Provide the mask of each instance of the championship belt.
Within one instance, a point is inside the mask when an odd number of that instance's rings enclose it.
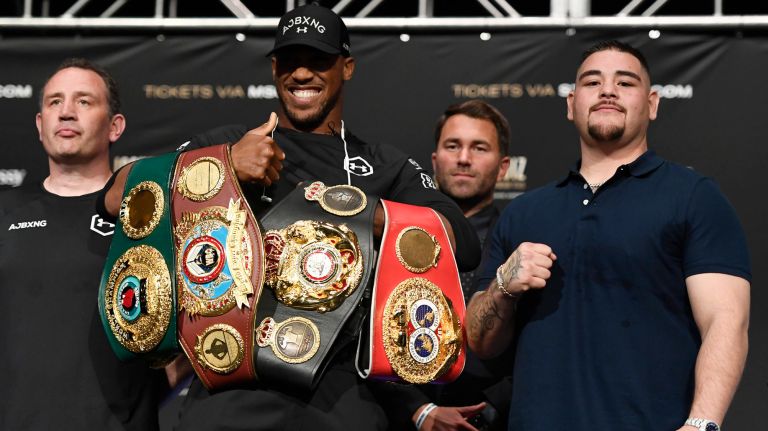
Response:
[[[210,391],[249,383],[256,379],[252,359],[254,340],[254,311],[260,295],[264,277],[264,260],[261,229],[242,193],[231,163],[228,145],[218,145],[182,153],[177,164],[174,188],[173,212],[175,237],[177,242],[177,269],[174,275],[177,279],[179,316],[178,321],[180,343],[200,379]]]
[[[373,260],[373,241],[372,232],[373,218],[378,199],[371,198],[354,186],[342,185],[327,187],[321,182],[315,182],[307,186],[298,188],[277,204],[261,221],[266,231],[264,239],[266,267],[265,283],[271,292],[264,293],[258,305],[258,325],[256,329],[256,342],[259,347],[255,353],[254,364],[262,381],[304,389],[312,388],[319,380],[325,368],[342,343],[338,336],[359,305],[370,276]]]
[[[98,301],[100,316],[111,347],[118,357],[123,360],[144,356],[160,366],[171,360],[179,351],[176,330],[176,295],[173,277],[175,270],[175,253],[170,221],[170,187],[177,153],[170,153],[162,156],[137,160],[127,176],[124,194],[117,223],[101,279]]]
[[[456,379],[463,369],[465,361],[464,341],[462,324],[465,314],[465,305],[457,267],[448,236],[440,218],[432,209],[382,200],[386,216],[386,224],[381,245],[371,306],[369,346],[360,345],[360,349],[370,349],[366,352],[358,351],[358,371],[362,377],[405,382],[417,384],[450,382]],[[368,364],[359,359],[367,353]]]

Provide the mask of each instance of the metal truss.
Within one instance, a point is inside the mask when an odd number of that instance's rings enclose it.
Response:
[[[676,27],[768,27],[768,15],[723,14],[724,2],[737,0],[710,0],[711,13],[669,15],[661,13],[665,5],[673,3],[677,6],[694,3],[689,0],[621,0],[626,5],[617,13],[593,15],[593,6],[598,0],[550,0],[548,14],[526,16],[518,12],[512,4],[514,0],[450,0],[456,5],[471,6],[484,12],[483,16],[437,16],[435,0],[389,0],[389,4],[409,5],[399,17],[377,16],[377,9],[387,0],[333,0],[322,2],[342,16],[349,27],[355,29],[405,30],[474,28],[485,29],[548,27],[639,27],[655,28]],[[272,30],[281,14],[303,4],[308,0],[290,0],[270,2],[272,7],[271,14],[259,15],[257,7],[265,4],[264,0],[194,0],[180,5],[180,0],[154,0],[154,8],[147,8],[149,0],[56,0],[56,7],[69,6],[61,13],[52,13],[53,0],[16,0],[24,8],[12,16],[0,16],[0,29],[79,29],[194,30],[198,29],[221,30]],[[180,17],[180,7],[195,4],[196,17]],[[214,17],[206,11],[206,6],[224,7],[228,15]],[[127,15],[124,11],[140,3],[144,8],[135,16]]]

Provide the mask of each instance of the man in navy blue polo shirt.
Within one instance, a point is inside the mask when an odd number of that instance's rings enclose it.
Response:
[[[515,199],[503,212],[489,241],[489,256],[483,267],[479,285],[488,288],[475,294],[469,306],[467,327],[470,347],[481,356],[492,357],[509,348],[516,349],[509,430],[698,430],[718,431],[741,376],[747,351],[750,267],[745,238],[735,212],[713,181],[685,167],[666,161],[648,150],[646,134],[650,121],[656,119],[659,97],[651,88],[647,62],[639,51],[618,41],[597,43],[585,53],[577,73],[575,89],[567,96],[568,116],[580,134],[581,161],[562,179]]]

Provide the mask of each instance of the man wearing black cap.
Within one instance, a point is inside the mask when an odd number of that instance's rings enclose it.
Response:
[[[232,163],[255,216],[260,218],[292,192],[300,182],[317,179],[328,185],[348,184],[388,200],[429,207],[438,212],[455,247],[459,270],[467,270],[477,265],[480,254],[477,238],[458,207],[434,188],[430,174],[399,150],[388,146],[365,143],[351,133],[342,119],[343,84],[353,76],[356,61],[351,57],[348,32],[341,18],[328,9],[312,4],[297,8],[285,14],[279,22],[271,55],[273,77],[280,102],[277,115],[272,114],[266,124],[249,131],[243,126],[220,128],[192,138],[182,149],[190,149],[229,142],[237,142],[231,148]],[[397,398],[398,403],[406,407],[408,418],[417,419],[428,401],[416,391],[389,384],[370,382],[359,377],[354,366],[357,333],[346,331],[334,344],[335,353],[316,388],[298,392],[282,385],[257,382],[251,390],[231,390],[210,394],[196,378],[189,390],[179,418],[179,429],[337,430],[386,429],[389,420],[379,401],[382,395]],[[481,411],[484,405],[460,408],[431,408],[421,421],[421,431],[440,425],[456,429],[474,430],[464,419]],[[123,186],[112,187],[106,198],[106,207],[114,214],[119,206]],[[384,221],[383,211],[377,211],[374,231],[380,236]],[[122,184],[126,173],[121,172],[116,179],[116,185]]]

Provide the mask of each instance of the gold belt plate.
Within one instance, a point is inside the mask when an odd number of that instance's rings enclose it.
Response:
[[[396,255],[401,264],[409,271],[415,273],[423,273],[436,266],[440,255],[441,248],[435,236],[431,234],[421,227],[411,226],[402,230],[399,234],[396,241]]]
[[[223,163],[218,159],[214,157],[202,157],[195,160],[183,169],[179,176],[177,184],[177,190],[186,198],[196,202],[201,202],[209,199],[217,194],[223,186],[225,178],[225,169]]]
[[[152,181],[143,181],[132,188],[122,201],[119,213],[119,218],[122,225],[123,231],[127,237],[135,240],[147,237],[158,225],[163,214],[164,208],[164,195],[160,185]]]
[[[254,266],[251,239],[246,228],[246,210],[242,208],[239,200],[231,200],[228,208],[217,206],[208,207],[196,213],[184,213],[174,229],[179,245],[177,260],[177,276],[180,286],[179,308],[185,310],[191,315],[216,316],[224,314],[236,306],[249,308],[248,297],[253,294],[254,289],[251,283],[251,277]]]
[[[275,356],[287,363],[303,363],[312,358],[318,350],[320,345],[320,334],[318,328],[311,320],[301,317],[291,317],[282,322],[277,322],[271,317],[266,317],[256,329],[256,344],[262,348],[270,346]]]
[[[300,220],[281,230],[269,230],[264,238],[266,262],[266,284],[273,289],[278,300],[289,307],[325,312],[336,309],[359,286],[363,273],[363,259],[356,234],[344,224],[338,226],[330,223],[307,220]]]
[[[324,210],[330,213],[340,216],[353,216],[363,211],[367,205],[367,198],[364,192],[360,189],[351,185],[339,185],[328,187],[322,182],[316,181],[305,188],[305,199],[312,201],[317,201]]]
[[[391,293],[384,307],[382,325],[384,350],[394,372],[405,381],[416,384],[422,384],[434,381],[447,371],[458,357],[462,343],[462,334],[461,325],[449,299],[445,296],[437,285],[424,278],[414,277],[402,281]]]
[[[173,309],[172,288],[169,270],[161,253],[151,246],[141,245],[127,249],[116,261],[111,270],[105,289],[105,302],[106,314],[111,330],[120,344],[133,353],[146,353],[154,349],[162,340],[168,328]]]
[[[198,335],[195,347],[195,353],[201,365],[219,374],[228,374],[237,369],[241,364],[245,355],[244,350],[244,342],[240,333],[232,326],[220,323],[209,326],[201,335]]]

